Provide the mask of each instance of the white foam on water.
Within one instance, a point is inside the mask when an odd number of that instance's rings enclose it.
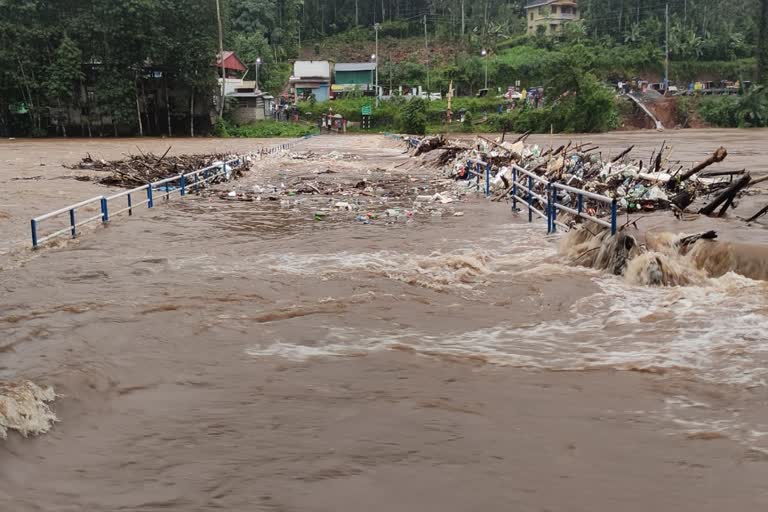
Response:
[[[56,397],[54,390],[49,387],[43,388],[29,381],[22,381],[18,382],[0,382],[0,437],[7,438],[8,430],[16,430],[23,436],[46,434],[58,419],[49,407],[49,403],[54,401]]]
[[[703,402],[693,400],[685,396],[675,396],[665,399],[663,411],[653,411],[652,414],[665,420],[674,425],[677,429],[681,429],[686,437],[691,440],[711,440],[721,438],[729,439],[757,452],[768,455],[768,426],[746,416],[741,409],[717,407]]]
[[[418,353],[483,359],[494,364],[554,370],[573,371],[605,368],[654,372],[682,371],[690,372],[707,381],[748,386],[765,386],[768,382],[768,318],[766,311],[768,285],[732,273],[698,286],[657,288],[629,285],[619,277],[601,276],[593,279],[600,291],[574,303],[567,314],[560,318],[521,324],[502,321],[497,325],[464,332],[448,332],[438,337],[413,330],[394,333],[366,332],[338,329],[314,347],[290,349],[290,359],[298,359],[322,356],[338,357],[385,349],[406,348]],[[289,352],[281,343],[279,348],[270,346],[249,348],[251,356],[284,355]]]

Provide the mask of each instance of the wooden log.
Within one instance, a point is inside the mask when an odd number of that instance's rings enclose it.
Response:
[[[695,194],[687,190],[683,190],[683,191],[670,198],[670,201],[681,210],[685,210],[695,199]]]
[[[618,155],[618,156],[611,160],[611,164],[617,162],[621,160],[632,151],[635,146],[633,144],[629,147]]]
[[[746,220],[746,222],[753,222],[759,218],[767,213],[768,213],[768,205],[764,207],[754,215]]]
[[[750,182],[749,187],[752,187],[761,183],[768,181],[768,176],[765,176],[754,180]]]
[[[498,143],[494,141],[482,136],[477,137],[481,139],[498,148],[499,148],[508,153],[512,152],[506,148]]]
[[[530,131],[526,131],[526,132],[520,135],[512,144],[523,141],[528,138],[528,137],[531,133]]]
[[[665,144],[665,141],[662,145],[662,148],[656,156],[655,162],[654,165],[654,172],[657,173],[660,171],[663,153],[663,149]]]
[[[680,182],[684,181],[688,179],[712,164],[722,162],[727,156],[727,151],[724,147],[720,147],[708,158],[688,171],[682,174],[679,179]]]
[[[725,204],[717,216],[722,216],[733,201],[739,191],[748,186],[751,180],[751,176],[746,174],[732,184],[722,192],[711,202],[699,211],[700,214],[711,215],[720,205]]]
[[[746,169],[735,171],[705,171],[700,173],[698,177],[711,177],[728,176],[743,175],[746,171]]]
[[[169,146],[168,148],[162,156],[158,159],[157,163],[160,164],[167,155],[171,149],[172,147],[173,146]]]

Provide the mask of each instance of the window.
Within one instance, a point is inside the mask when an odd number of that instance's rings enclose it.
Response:
[[[540,6],[538,9],[538,11],[539,15],[544,16],[545,14],[545,10],[544,6]]]
[[[551,8],[551,13],[553,14],[557,14],[557,7],[556,5],[552,5]]]
[[[558,27],[558,25],[556,24],[550,24],[550,32],[552,32],[553,33],[557,31]]]
[[[534,19],[534,14],[532,11],[530,14],[530,20],[533,21]]]

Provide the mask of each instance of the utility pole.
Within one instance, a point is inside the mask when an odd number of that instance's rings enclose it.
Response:
[[[219,107],[219,118],[223,117],[226,81],[226,77],[223,42],[223,32],[220,8],[220,0],[216,0],[216,8],[218,24],[219,50],[221,65],[222,78],[221,93]]]
[[[359,25],[359,0],[355,0],[355,26],[358,27]]]
[[[427,16],[425,14],[423,17],[424,30],[425,40],[425,46],[427,62],[427,92],[430,92],[430,60],[428,44],[427,20]]]
[[[378,23],[374,23],[375,37],[375,57],[374,61],[375,67],[375,84],[376,104],[378,107],[379,97],[380,96],[379,89],[379,64],[380,60],[379,55],[379,51],[378,36],[381,25]]]
[[[666,7],[666,26],[665,59],[665,94],[666,96],[669,86],[669,5],[667,2]]]
[[[259,69],[261,62],[262,64],[262,59],[258,56],[255,62],[255,90],[259,90]]]
[[[487,91],[488,87],[488,54],[487,50],[483,49],[481,53],[484,59],[485,69],[485,88]]]
[[[465,34],[465,0],[461,0],[461,35],[464,36]]]

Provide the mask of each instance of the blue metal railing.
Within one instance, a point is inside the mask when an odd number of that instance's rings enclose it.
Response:
[[[469,158],[466,165],[466,170],[476,176],[476,183],[477,191],[480,192],[480,183],[482,178],[484,173],[485,191],[485,195],[487,198],[490,194],[490,172],[491,168],[490,163],[488,163],[479,159]],[[473,165],[475,169],[472,169]]]
[[[517,202],[521,201],[527,205],[529,222],[532,222],[534,213],[538,216],[547,220],[547,233],[555,233],[558,226],[567,229],[571,228],[557,220],[559,211],[566,212],[583,219],[592,221],[610,229],[613,236],[617,231],[617,199],[579,189],[555,182],[551,182],[517,165],[513,165],[512,189],[511,193],[513,209],[517,210]],[[584,211],[584,197],[610,206],[610,222]],[[577,195],[577,208],[573,209],[560,202],[559,191]],[[546,194],[546,198],[535,191],[535,183],[539,183]],[[538,204],[543,205],[544,211],[534,207],[534,199],[538,201]],[[522,190],[524,197],[520,195]]]
[[[196,193],[205,185],[219,178],[229,179],[233,169],[243,165],[245,157],[239,156],[234,159],[188,173],[184,173],[109,196],[98,196],[31,219],[30,224],[33,249],[37,249],[43,243],[68,233],[74,239],[78,234],[78,228],[86,224],[101,220],[102,224],[107,224],[111,218],[127,212],[131,217],[135,208],[146,204],[148,208],[154,208],[157,196],[169,200],[174,193],[183,198],[189,191]],[[45,220],[61,216],[68,213],[69,224],[63,228],[41,237],[40,232],[40,224]],[[308,135],[299,139],[279,144],[259,151],[260,154],[273,154],[290,148],[302,141],[312,137]],[[99,205],[99,213],[78,221],[76,212],[96,203]],[[127,199],[123,207],[110,212],[111,203],[123,198]]]
[[[617,222],[618,204],[616,198],[611,198],[565,185],[558,183],[551,183],[551,194],[553,223],[551,228],[553,233],[557,228],[556,216],[558,210],[564,211],[571,214],[584,219],[590,220],[598,224],[611,229],[611,234],[615,234],[617,230]],[[610,222],[604,220],[584,212],[584,197],[610,205]],[[559,190],[577,195],[577,209],[573,209],[559,203]]]

